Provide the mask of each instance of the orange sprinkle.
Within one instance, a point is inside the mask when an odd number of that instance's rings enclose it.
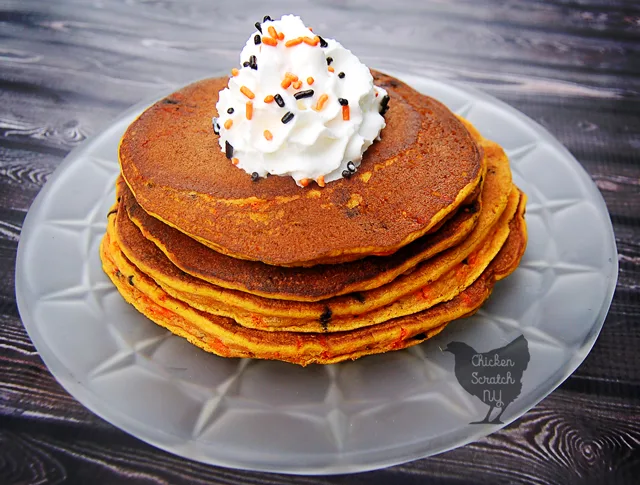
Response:
[[[347,121],[350,120],[350,110],[348,105],[344,105],[346,106],[342,106],[342,110],[343,120]]]
[[[300,88],[302,85],[302,81],[299,80],[292,83],[294,89],[300,89]]]
[[[278,34],[276,30],[273,26],[269,26],[268,29],[268,31],[272,38],[277,39],[278,39]]]
[[[225,121],[224,125],[225,129],[230,129],[233,124],[233,121],[230,119],[229,119]]]
[[[312,85],[314,82],[314,78],[312,77],[308,77],[307,79],[307,83],[308,85]]]
[[[289,77],[294,82],[299,80],[298,76],[292,73],[288,72],[285,75],[285,77]]]
[[[240,89],[241,92],[250,99],[254,99],[255,97],[254,93],[248,88],[247,87],[243,85]]]
[[[333,73],[335,70],[332,66],[328,66],[328,71]]]
[[[247,120],[251,120],[252,119],[253,111],[253,103],[250,101],[249,100],[246,104],[246,116]]]
[[[273,46],[277,46],[277,40],[270,37],[264,36],[262,38],[262,43],[268,45]]]
[[[312,181],[312,179],[306,178],[299,180],[300,184],[304,187],[307,187]]]
[[[232,76],[237,76],[239,72],[237,68],[232,68],[231,71]]]
[[[319,186],[321,187],[325,187],[325,183],[324,176],[320,176],[316,181]]]
[[[268,130],[264,130],[264,132],[263,134],[266,140],[270,141],[274,138],[273,137],[272,133]]]
[[[283,39],[284,41],[285,36],[283,32],[279,32],[277,35],[278,40],[282,41]]]
[[[378,97],[379,93],[376,91],[375,93],[375,97]]]
[[[268,95],[264,98],[264,102],[266,103],[270,103],[274,101],[274,96],[272,95]]]
[[[239,161],[239,159],[237,158],[232,158],[232,161],[233,165],[238,165]]]
[[[292,47],[301,44],[303,41],[302,37],[298,37],[294,39],[292,39],[290,40],[285,43],[285,47]]]
[[[317,36],[313,38],[308,37],[304,37],[303,39],[303,42],[308,45],[315,46],[317,46],[319,42],[319,38]]]
[[[319,111],[321,111],[328,100],[328,95],[326,94],[322,94],[319,98],[315,107],[314,106],[314,110]]]
[[[313,28],[309,27],[308,26],[308,30],[312,32],[313,32]]]
[[[285,79],[281,82],[281,86],[283,89],[287,89],[292,83],[292,82],[291,78],[285,76]]]

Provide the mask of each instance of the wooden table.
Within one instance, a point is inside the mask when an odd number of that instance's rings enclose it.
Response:
[[[3,0],[0,4],[0,390],[0,484],[84,483],[203,483],[529,483],[552,484],[589,483],[638,483],[640,472],[640,196],[640,6],[625,1],[463,0],[454,1],[370,0],[311,2],[273,1],[266,12],[263,1],[162,0]],[[236,61],[254,22],[265,14],[276,15],[298,13],[317,30],[331,33],[370,66],[434,76],[477,87],[507,102],[542,124],[567,146],[592,177],[606,199],[615,230],[621,269],[616,294],[602,333],[585,363],[556,391],[512,425],[476,443],[433,457],[384,470],[357,475],[302,478],[222,469],[181,459],[142,443],[92,414],[61,388],[43,364],[19,320],[14,291],[14,268],[21,225],[34,197],[67,153],[110,122],[121,110],[158,91],[200,77],[227,71]]]

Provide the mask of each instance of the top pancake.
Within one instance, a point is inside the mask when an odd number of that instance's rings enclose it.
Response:
[[[350,178],[330,183],[322,189],[314,185],[306,188],[298,187],[291,177],[269,177],[253,182],[248,174],[232,165],[222,152],[211,126],[219,91],[226,86],[226,78],[204,80],[186,87],[149,108],[128,129],[120,144],[120,160],[123,176],[138,202],[146,212],[223,254],[283,266],[303,266],[350,261],[368,256],[391,253],[433,229],[457,208],[478,187],[482,172],[481,151],[461,122],[443,105],[388,76],[374,72],[376,84],[388,90],[391,99],[381,140],[367,150],[358,173]]]

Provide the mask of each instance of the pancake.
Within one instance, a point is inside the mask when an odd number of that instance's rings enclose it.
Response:
[[[494,260],[480,277],[469,287],[454,299],[418,313],[354,331],[325,334],[321,333],[268,332],[242,327],[230,319],[201,312],[170,296],[152,280],[124,258],[122,264],[116,265],[111,257],[109,235],[104,236],[101,246],[101,255],[104,270],[126,300],[153,321],[207,351],[226,357],[237,357],[273,359],[304,365],[312,363],[333,363],[392,350],[396,350],[420,343],[440,331],[448,322],[474,313],[489,296],[496,279],[504,277],[516,268],[526,244],[526,231],[522,217],[515,217],[510,224],[509,238]],[[510,239],[520,239],[514,242]]]
[[[235,259],[213,250],[144,212],[131,193],[126,184],[118,180],[118,196],[122,198],[121,207],[125,208],[130,218],[148,239],[152,240],[178,268],[191,275],[223,288],[233,289],[268,298],[301,301],[316,301],[353,292],[370,290],[388,283],[417,264],[457,244],[469,235],[477,223],[481,201],[479,195],[483,186],[482,182],[463,207],[454,213],[434,232],[420,238],[387,257],[370,257],[339,265],[318,265],[308,268],[283,268],[252,261]],[[481,146],[491,146],[492,142],[482,138],[469,123],[461,119],[476,142]],[[504,185],[509,177],[505,170]],[[493,156],[497,153],[493,150],[488,149]],[[487,166],[486,153],[485,158],[483,165]]]
[[[509,222],[516,214],[521,194],[515,188],[508,205],[498,222],[484,239],[476,244],[474,249],[461,263],[452,264],[455,260],[437,257],[424,263],[420,269],[422,273],[421,279],[427,279],[429,274],[434,275],[427,284],[385,305],[378,305],[370,311],[360,314],[333,315],[334,301],[332,299],[321,302],[324,309],[322,315],[308,318],[273,316],[262,315],[229,305],[224,299],[207,297],[208,284],[189,276],[189,291],[185,291],[168,283],[166,275],[176,271],[171,262],[155,248],[151,247],[147,253],[155,252],[158,263],[150,267],[145,265],[138,268],[157,282],[168,294],[200,310],[217,315],[233,318],[237,323],[246,327],[270,331],[319,332],[333,332],[350,330],[376,324],[394,318],[423,310],[454,297],[475,281],[493,259],[504,243],[509,233]],[[385,286],[385,296],[398,294],[393,282]],[[114,234],[114,221],[127,218],[121,215],[110,220],[108,230],[109,234]],[[114,258],[116,264],[120,264],[117,254]],[[113,252],[120,253],[119,247]],[[117,234],[112,244],[116,244]],[[290,302],[296,306],[298,302]]]
[[[311,266],[323,263],[341,263],[373,255],[390,254],[425,234],[458,209],[480,183],[483,169],[481,150],[463,124],[443,105],[389,76],[374,72],[376,84],[387,89],[391,100],[381,141],[375,143],[366,151],[357,175],[327,184],[324,188],[298,187],[291,177],[268,177],[252,182],[248,174],[232,165],[221,151],[211,126],[219,91],[228,83],[226,78],[204,80],[186,87],[153,105],[131,124],[121,141],[119,156],[123,176],[141,207],[149,214],[219,252],[233,257],[282,266]]]
[[[213,302],[243,309],[253,314],[319,320],[329,310],[334,318],[344,315],[361,314],[391,303],[404,295],[414,292],[440,277],[471,254],[477,245],[487,237],[505,210],[508,198],[512,199],[512,211],[517,207],[517,189],[512,189],[511,174],[506,156],[498,145],[491,143],[484,148],[487,158],[487,173],[482,195],[483,203],[477,224],[469,236],[459,244],[415,267],[413,271],[401,275],[390,284],[374,289],[331,298],[320,302],[299,302],[268,299],[238,291],[226,289],[197,280],[168,262],[166,256],[151,242],[143,237],[123,211],[118,211],[115,237],[127,258],[157,281],[167,287],[193,294],[195,298],[202,299],[202,303],[213,306]]]

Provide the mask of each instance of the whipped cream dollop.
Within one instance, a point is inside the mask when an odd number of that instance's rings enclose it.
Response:
[[[315,181],[320,185],[351,175],[358,167],[365,151],[379,136],[385,125],[384,113],[389,99],[385,90],[375,86],[369,69],[351,52],[333,39],[319,37],[296,16],[287,15],[278,20],[265,19],[248,40],[240,56],[241,67],[233,70],[227,87],[220,92],[217,105],[218,117],[214,119],[214,129],[219,132],[221,149],[234,164],[256,178],[268,175],[291,176],[301,187]]]

